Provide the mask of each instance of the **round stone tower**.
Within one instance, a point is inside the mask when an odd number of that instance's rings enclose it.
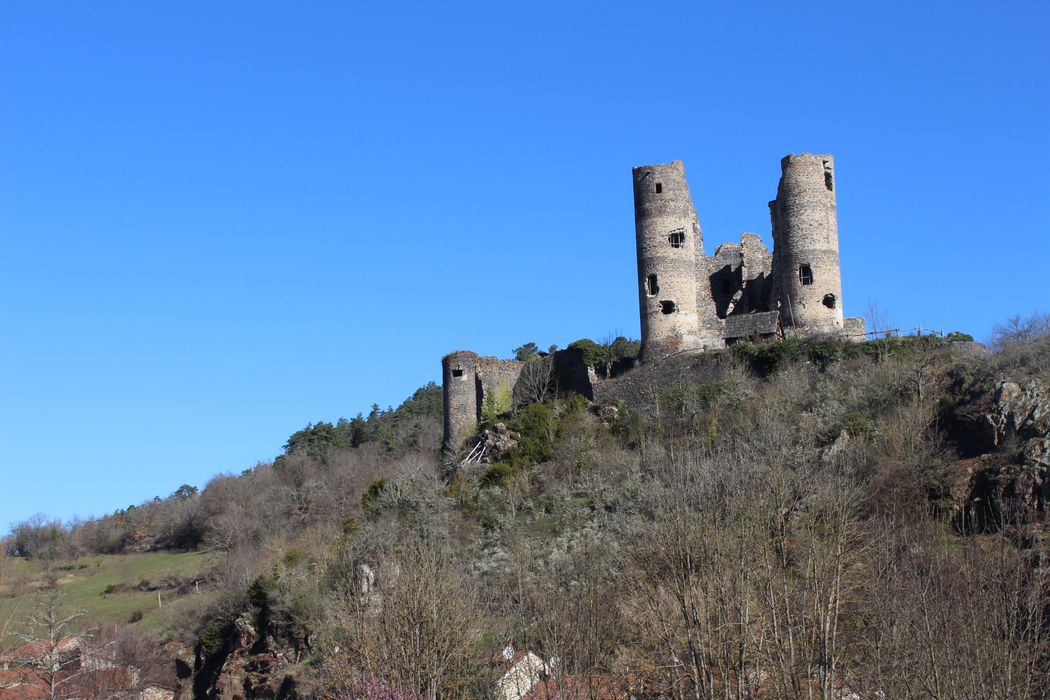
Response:
[[[462,350],[450,353],[442,359],[444,423],[444,449],[448,452],[457,452],[477,425],[479,401],[480,397],[477,384],[477,369],[479,357],[475,352]]]
[[[779,303],[781,321],[788,334],[842,333],[843,327],[842,298],[837,227],[834,161],[831,155],[802,154],[785,156],[781,162],[782,172],[776,199],[770,203],[774,243],[774,297]]]
[[[681,351],[721,346],[723,342],[719,330],[702,328],[697,285],[698,258],[703,261],[702,234],[686,180],[682,162],[634,167],[633,174],[640,311],[643,361],[659,359]]]

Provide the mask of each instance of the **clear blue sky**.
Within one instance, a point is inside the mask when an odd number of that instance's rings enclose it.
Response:
[[[564,345],[578,338],[638,333],[630,167],[684,159],[709,252],[748,229],[769,238],[767,201],[773,197],[783,154],[828,151],[836,156],[844,311],[860,316],[875,299],[899,325],[965,330],[981,338],[1008,315],[1050,309],[1050,3],[1036,2],[511,3],[3,2],[0,14],[0,527],[40,511],[58,516],[100,514],[273,458],[289,434],[306,424],[394,404],[439,375],[439,357],[458,347],[504,356],[523,341]]]

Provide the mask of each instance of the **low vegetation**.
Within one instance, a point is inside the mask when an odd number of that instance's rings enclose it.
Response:
[[[746,698],[1034,698],[1047,697],[1050,589],[1045,570],[1048,495],[1030,485],[1049,476],[1027,457],[1019,433],[987,432],[1004,379],[1050,393],[1050,335],[1041,316],[997,328],[994,353],[979,353],[962,339],[895,338],[857,346],[830,341],[737,345],[637,399],[594,402],[553,389],[537,401],[507,401],[487,419],[505,425],[516,442],[490,464],[449,467],[440,454],[441,388],[425,386],[399,408],[298,431],[275,461],[93,521],[66,526],[42,518],[13,527],[2,566],[0,612],[20,598],[13,581],[31,568],[101,617],[130,619],[136,609],[163,639],[187,641],[196,648],[194,687],[203,695],[220,679],[241,672],[241,686],[269,682],[272,693],[352,698],[378,688],[376,697],[487,697],[500,670],[493,660],[507,643],[554,661],[558,678],[623,680],[641,697]],[[182,595],[193,606],[165,623],[146,603],[164,578],[162,561],[182,570],[206,571],[206,595]],[[572,343],[594,367],[638,353],[626,340],[616,358],[598,343]],[[88,575],[123,556],[129,574]],[[271,660],[270,681],[242,659],[253,655]],[[532,342],[517,349],[521,360],[539,363],[545,356]],[[107,595],[122,602],[103,613]]]

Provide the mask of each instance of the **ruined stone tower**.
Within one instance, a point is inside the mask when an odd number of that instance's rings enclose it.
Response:
[[[681,161],[636,167],[632,169],[642,347],[641,362],[656,362],[681,352],[701,352],[741,342],[771,341],[790,336],[806,337],[830,334],[855,343],[866,340],[863,318],[843,318],[837,227],[834,160],[830,155],[800,154],[783,157],[776,199],[769,203],[774,244],[772,254],[756,233],[742,233],[739,243],[722,243],[709,258],[705,255],[701,229]],[[461,350],[443,357],[444,451],[455,455],[485,417],[496,417],[511,409],[518,381],[527,362],[499,359]],[[585,365],[579,352],[573,349],[555,352],[553,361],[560,388],[593,399],[598,385],[610,378]],[[474,444],[484,455],[483,438]]]
[[[773,298],[779,305],[781,323],[789,335],[805,334],[841,333],[844,329],[837,226],[834,161],[831,155],[802,154],[785,156],[781,162],[782,172],[776,198],[770,205],[774,243],[773,277],[774,281]]]
[[[480,407],[477,373],[479,357],[475,352],[462,350],[450,353],[442,359],[442,374],[444,421],[444,446],[446,451],[455,452],[475,428]]]
[[[442,360],[442,374],[444,421],[444,450],[448,453],[456,453],[467,438],[473,433],[484,414],[497,415],[509,411],[512,406],[514,388],[525,363],[515,360],[504,360],[488,356],[481,356],[468,350],[460,350],[448,354]]]
[[[657,359],[679,352],[724,346],[711,298],[700,285],[700,279],[706,279],[706,265],[702,245],[702,233],[686,181],[684,167],[680,160],[669,164],[633,167],[633,177],[642,346],[642,359]]]

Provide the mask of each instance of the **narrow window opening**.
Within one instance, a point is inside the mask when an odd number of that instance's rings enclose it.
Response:
[[[464,370],[460,367],[452,368],[452,376],[455,378],[460,378],[464,375]]]
[[[830,309],[836,308],[837,301],[834,294],[828,294],[824,296],[822,301],[823,305]]]
[[[685,244],[685,231],[682,229],[678,229],[671,232],[668,237],[670,245],[674,248],[682,248]]]
[[[805,286],[814,284],[813,274],[810,265],[801,265],[799,268],[799,277],[801,284]]]
[[[656,274],[648,274],[646,282],[646,287],[647,295],[651,297],[656,295],[659,291],[659,287]]]
[[[825,186],[828,191],[833,191],[834,186],[833,181],[833,173],[828,161],[823,161]]]
[[[662,183],[657,182],[656,184],[655,182],[655,193],[662,193]]]
[[[661,311],[664,315],[668,315],[676,312],[677,310],[676,304],[672,301],[667,300],[663,300],[659,302],[661,307]]]

